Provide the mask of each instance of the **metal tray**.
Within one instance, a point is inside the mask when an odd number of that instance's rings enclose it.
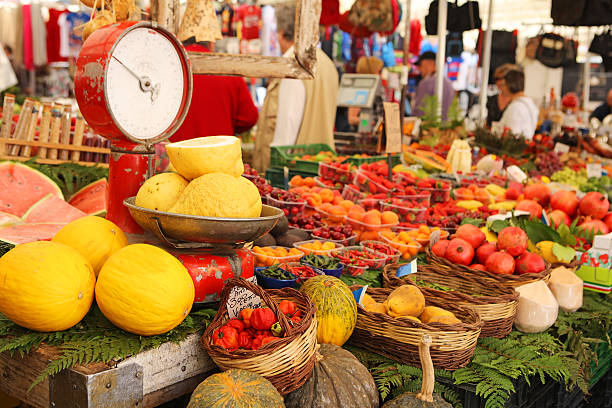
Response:
[[[257,218],[218,218],[187,215],[158,211],[139,207],[134,204],[135,197],[129,197],[123,202],[138,225],[144,229],[153,233],[162,243],[175,248],[237,247],[242,246],[247,242],[251,242],[264,235],[274,228],[278,221],[284,214],[283,210],[263,204],[261,216]]]

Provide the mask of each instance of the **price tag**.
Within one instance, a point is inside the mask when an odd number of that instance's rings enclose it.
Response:
[[[600,163],[588,163],[586,167],[587,175],[588,178],[594,177],[599,178],[601,178],[602,174],[602,167]]]
[[[386,153],[397,153],[401,152],[401,141],[402,134],[399,108],[399,104],[390,102],[383,102],[385,121],[385,132],[386,140],[385,149]]]
[[[561,143],[557,142],[555,145],[554,150],[555,152],[560,153],[568,153],[570,148],[568,145]]]
[[[527,176],[518,166],[514,165],[510,166],[506,169],[506,170],[508,177],[510,181],[514,181],[519,183],[523,183],[527,178]]]
[[[417,261],[415,257],[411,262],[406,264],[399,267],[396,273],[396,277],[400,278],[407,275],[418,272],[417,271]]]
[[[261,304],[261,299],[252,292],[242,287],[234,287],[228,296],[227,307],[229,318],[233,318],[237,317],[242,309],[247,308],[258,308]],[[254,275],[253,277],[246,279],[252,283],[257,284],[256,278]]]

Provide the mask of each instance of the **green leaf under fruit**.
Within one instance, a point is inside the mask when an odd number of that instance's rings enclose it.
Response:
[[[468,224],[475,225],[473,226],[480,227],[483,223],[483,219],[475,218],[464,218],[461,223],[461,225]]]
[[[576,256],[576,252],[573,248],[561,245],[559,243],[555,243],[552,248],[552,251],[556,258],[564,262],[568,263],[572,261]]]
[[[574,247],[577,243],[576,237],[571,232],[569,227],[565,224],[561,224],[557,229],[557,231],[559,234],[561,238],[561,242],[560,243],[566,246],[569,246]]]
[[[523,227],[529,238],[532,243],[536,244],[542,241],[547,241],[560,242],[561,238],[558,232],[541,222],[537,221],[524,221]]]
[[[491,223],[491,224],[489,229],[497,234],[507,227],[511,225],[510,224],[509,220],[496,220]]]

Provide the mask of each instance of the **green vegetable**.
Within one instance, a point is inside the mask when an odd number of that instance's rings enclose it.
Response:
[[[274,265],[260,272],[261,275],[271,278],[281,280],[292,280],[296,279],[296,276],[281,267],[281,265]]]
[[[337,269],[341,267],[341,263],[335,258],[329,256],[309,254],[305,256],[301,259],[301,262],[308,265],[318,269],[328,270],[333,269]]]

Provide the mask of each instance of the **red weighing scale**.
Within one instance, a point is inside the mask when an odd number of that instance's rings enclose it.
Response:
[[[254,266],[252,253],[241,247],[271,230],[282,215],[282,211],[265,205],[261,217],[254,219],[225,219],[182,215],[149,210],[134,205],[134,198],[144,181],[154,175],[155,153],[154,145],[168,139],[181,125],[188,111],[192,93],[192,74],[189,60],[182,45],[173,34],[152,22],[122,22],[103,27],[93,32],[84,43],[76,63],[75,82],[75,95],[83,117],[94,131],[111,141],[107,218],[129,234],[143,234],[145,230],[152,232],[159,242],[150,242],[158,245],[162,244],[186,266],[194,282],[196,303],[209,303],[219,301],[221,289],[229,277],[253,278]]]

